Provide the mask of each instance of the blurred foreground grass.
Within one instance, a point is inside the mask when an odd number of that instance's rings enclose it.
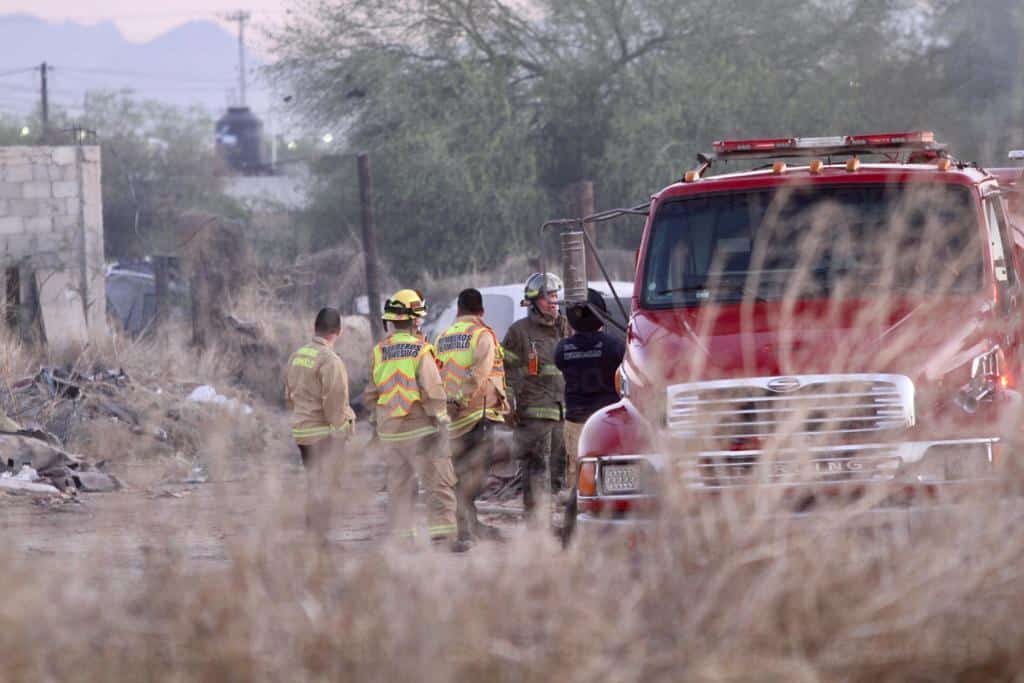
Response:
[[[1024,505],[983,495],[957,506],[913,512],[810,515],[789,521],[771,514],[738,517],[677,512],[638,549],[630,552],[621,539],[580,543],[563,552],[545,530],[515,528],[507,544],[482,544],[464,557],[378,538],[351,544],[352,530],[376,529],[372,479],[351,478],[336,498],[332,532],[326,544],[304,532],[301,477],[284,463],[239,488],[215,483],[200,515],[198,501],[149,501],[154,509],[123,519],[123,525],[67,552],[7,553],[0,561],[4,589],[0,598],[0,669],[3,680],[423,680],[545,681],[550,680],[1011,680],[1024,666],[1024,629],[1017,618],[1024,606],[1024,545],[1016,535],[1024,516]],[[196,557],[194,546],[209,531],[224,555],[212,564]],[[114,546],[141,543],[141,563],[129,567]],[[75,523],[87,528],[97,516],[86,516]]]

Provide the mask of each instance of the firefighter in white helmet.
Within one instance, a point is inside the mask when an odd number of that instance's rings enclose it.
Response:
[[[564,379],[553,361],[556,345],[570,333],[565,317],[559,312],[558,304],[562,286],[560,278],[550,273],[533,273],[525,283],[523,305],[530,308],[527,317],[510,326],[503,343],[510,393],[514,398],[516,425],[514,436],[514,446],[523,479],[524,506],[529,517],[534,517],[539,500],[546,500],[551,489],[557,490],[561,485],[563,444],[562,428],[564,416]]]
[[[382,319],[391,332],[373,348],[371,378],[364,393],[365,404],[371,408],[377,435],[384,449],[388,465],[389,521],[392,532],[415,537],[416,531],[413,516],[413,502],[417,489],[417,475],[426,493],[427,523],[430,540],[451,542],[452,551],[465,551],[470,545],[456,538],[456,503],[454,489],[456,482],[448,444],[448,418],[445,394],[433,346],[420,333],[420,324],[427,311],[422,294],[414,290],[403,288],[386,301]]]

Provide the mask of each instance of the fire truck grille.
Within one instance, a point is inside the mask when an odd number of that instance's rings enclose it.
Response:
[[[815,482],[836,483],[891,480],[898,468],[900,460],[894,447],[875,447],[859,450],[825,449],[800,453],[779,451],[767,455],[759,451],[706,453],[687,459],[686,478],[689,482],[717,488],[748,485],[753,482],[769,484],[790,484]]]
[[[784,447],[795,444],[820,445],[873,440],[877,433],[907,428],[914,424],[914,390],[909,378],[897,375],[817,375],[809,376],[773,378],[755,378],[676,385],[668,389],[667,425],[673,436],[687,440],[700,451],[716,451],[760,450],[770,446]]]

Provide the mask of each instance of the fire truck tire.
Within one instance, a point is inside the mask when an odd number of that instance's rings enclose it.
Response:
[[[566,505],[564,513],[562,526],[560,530],[560,538],[563,549],[567,548],[574,534],[576,524],[577,508],[577,496],[574,488]]]

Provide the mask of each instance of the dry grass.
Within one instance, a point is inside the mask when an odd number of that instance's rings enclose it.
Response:
[[[506,545],[480,545],[466,557],[402,546],[383,537],[355,544],[336,534],[325,544],[302,532],[302,480],[290,474],[282,416],[259,397],[234,389],[258,409],[253,418],[199,412],[192,444],[215,474],[212,520],[179,506],[176,518],[153,501],[155,520],[126,517],[116,530],[145,547],[141,566],[119,564],[95,548],[50,558],[9,553],[0,558],[0,671],[4,680],[415,681],[742,681],[1016,680],[1023,669],[1024,542],[1018,534],[1024,516],[1018,467],[1002,472],[1002,482],[968,492],[954,504],[875,512],[864,502],[796,517],[787,501],[754,485],[747,500],[696,505],[692,493],[668,481],[661,514],[640,548],[631,552],[619,536],[560,549],[546,529],[519,529]],[[93,351],[104,363],[123,366],[146,389],[210,382],[223,391],[238,379],[239,346],[230,343],[197,356],[171,331],[158,339]],[[376,455],[356,446],[350,454],[352,479],[336,491],[335,531],[378,530]],[[309,313],[243,297],[238,314],[264,322],[268,372],[280,372],[272,361],[304,341]],[[197,524],[214,527],[227,558],[213,565],[197,562],[189,552]],[[227,486],[242,461],[260,472],[244,489],[258,498],[244,524],[229,525],[242,495]],[[96,424],[87,437],[96,450],[133,448],[130,433]],[[0,344],[0,363],[6,377],[17,376],[36,362],[15,344]],[[861,349],[851,336],[826,369],[839,373],[857,368]],[[854,323],[874,338],[888,311],[883,297],[877,310],[864,312]],[[910,354],[927,340],[897,333],[887,348]],[[692,325],[705,340],[715,327],[715,306]],[[345,348],[353,364],[366,353],[365,339]],[[791,316],[798,293],[794,284],[784,304]],[[1004,427],[1015,435],[1021,417],[1014,413]],[[795,355],[786,372],[814,359]],[[154,416],[170,409],[151,396]]]
[[[1020,670],[1024,632],[1017,619],[1024,593],[1021,572],[1024,547],[1015,537],[1021,510],[980,502],[934,519],[921,518],[908,533],[901,524],[863,526],[854,519],[810,521],[785,533],[761,516],[728,525],[707,514],[663,527],[642,552],[625,553],[620,546],[579,546],[562,553],[544,532],[528,532],[505,546],[484,546],[461,558],[385,544],[354,554],[295,537],[277,514],[287,502],[267,500],[267,514],[247,536],[229,541],[229,566],[196,573],[175,540],[152,539],[154,560],[133,580],[100,566],[75,566],[38,573],[34,560],[8,557],[2,563],[7,587],[0,608],[0,638],[5,680],[75,679],[84,680],[494,680],[499,681],[594,680],[1009,680]]]

